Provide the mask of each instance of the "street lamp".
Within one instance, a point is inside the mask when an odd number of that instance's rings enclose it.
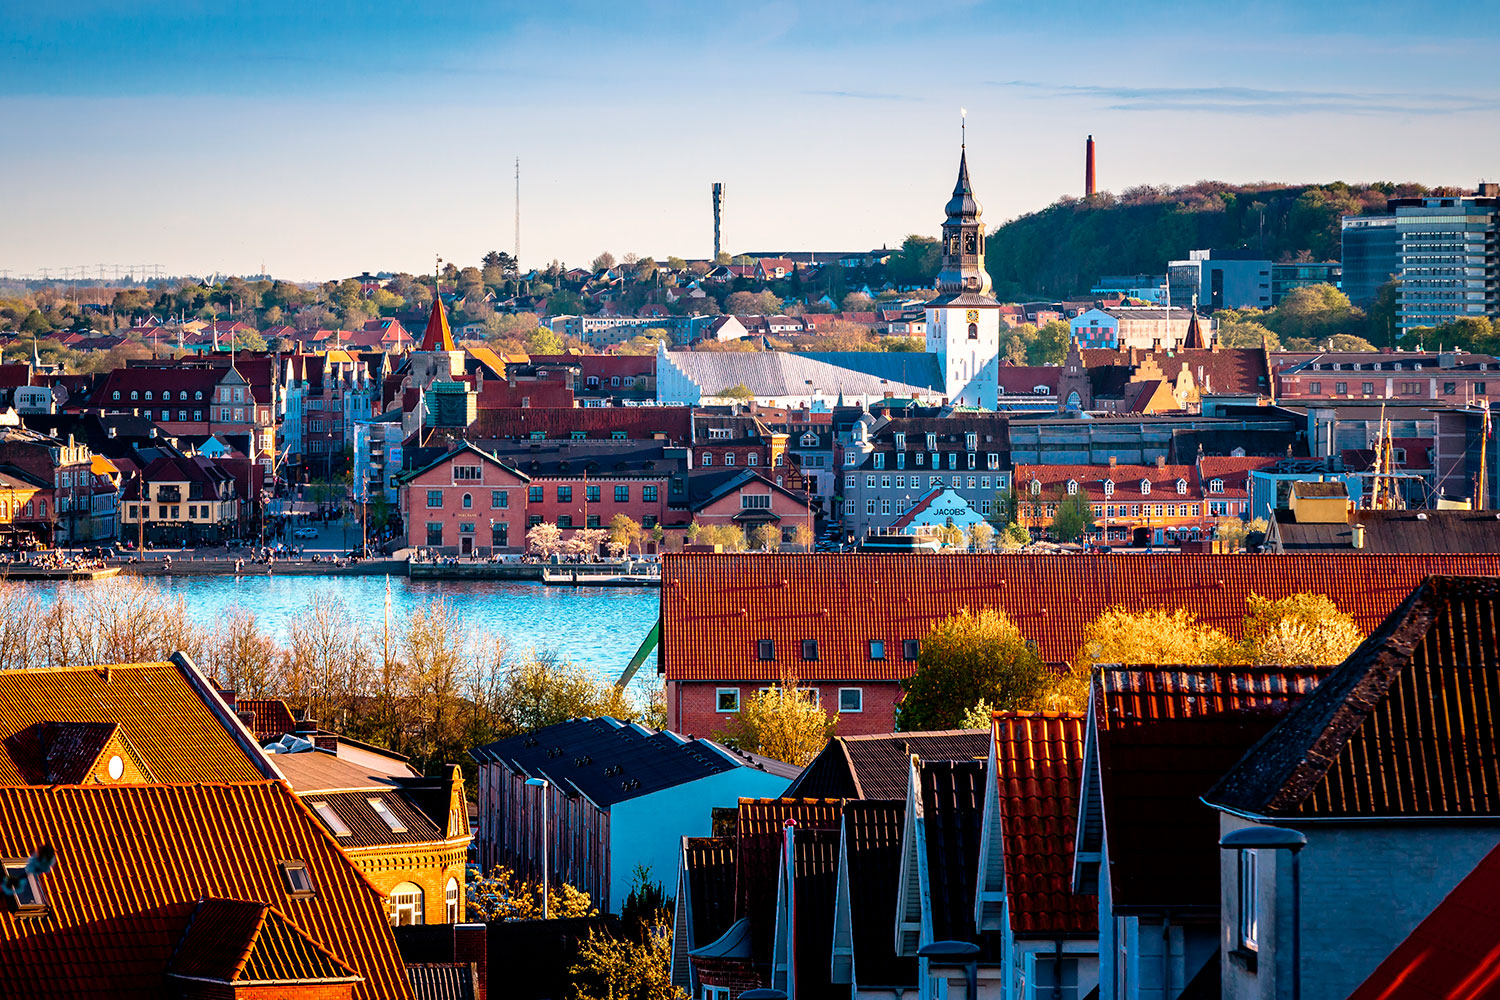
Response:
[[[1307,836],[1300,831],[1276,826],[1253,825],[1230,832],[1220,838],[1219,845],[1222,850],[1285,850],[1291,853],[1292,907],[1291,949],[1293,970],[1291,1000],[1300,1000],[1300,878],[1299,853],[1307,845]]]
[[[918,950],[918,957],[927,959],[928,974],[946,977],[960,972],[964,975],[966,984],[965,1000],[977,1000],[977,965],[980,948],[975,943],[955,940],[945,940],[929,943]]]
[[[542,853],[542,920],[549,920],[548,895],[549,883],[548,866],[549,862],[548,853],[548,797],[550,789],[550,782],[544,778],[529,778],[525,780],[525,785],[538,787],[542,789],[542,821],[541,825]]]

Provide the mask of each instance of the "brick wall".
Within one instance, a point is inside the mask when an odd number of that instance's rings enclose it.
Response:
[[[741,704],[767,684],[763,682],[745,683],[721,682],[668,682],[668,725],[671,730],[708,738],[725,728],[732,714],[718,711],[718,690],[734,688],[739,691]],[[845,736],[889,733],[894,730],[894,710],[902,692],[897,682],[805,682],[802,687],[816,689],[820,703],[828,713],[835,711],[840,703],[840,688],[858,688],[862,690],[863,711],[839,714],[836,734]]]
[[[381,892],[388,896],[394,887],[403,882],[412,882],[423,890],[424,922],[430,924],[447,923],[445,886],[450,877],[458,881],[460,893],[460,921],[468,918],[464,911],[466,843],[445,849],[419,848],[409,851],[349,851],[351,859]]]
[[[701,986],[729,987],[731,1000],[736,1000],[740,993],[754,989],[762,988],[763,985],[750,962],[743,960],[721,959],[694,959],[693,964]]]

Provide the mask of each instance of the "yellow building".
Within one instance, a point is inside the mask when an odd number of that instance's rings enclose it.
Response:
[[[364,766],[320,750],[274,755],[272,759],[300,797],[379,890],[388,895],[388,913],[392,926],[466,921],[465,868],[471,835],[460,767],[451,764],[446,775],[431,777],[412,776],[409,769],[392,760],[389,768]]]

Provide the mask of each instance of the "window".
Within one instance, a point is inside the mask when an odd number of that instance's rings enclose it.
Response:
[[[559,515],[556,521],[557,527],[561,529],[573,528],[573,520],[571,515]]]
[[[542,515],[530,514],[527,517],[527,525],[528,529],[542,523]]]
[[[648,484],[642,486],[642,498],[643,502],[652,503],[658,502],[658,486],[653,484]]]
[[[508,509],[508,491],[504,490],[493,490],[491,496],[491,509]]]
[[[140,397],[137,390],[131,390],[130,397],[132,400],[136,400]]]
[[[36,877],[25,872],[28,859],[5,859],[0,865],[4,875],[17,880],[15,894],[6,898],[7,906],[18,914],[40,914],[46,911],[46,903],[45,892]]]
[[[1401,395],[1419,395],[1421,391],[1420,383],[1416,382],[1401,382],[1399,391]]]
[[[726,452],[724,458],[724,465],[731,467],[735,465],[735,453],[731,452]]]
[[[747,455],[747,465],[754,467],[758,466],[758,453],[752,452]]]
[[[1361,390],[1362,394],[1367,395],[1373,394],[1374,390],[1374,385],[1370,382],[1363,382],[1361,385]]]
[[[403,882],[396,885],[391,891],[389,899],[390,910],[389,916],[392,927],[419,925],[424,922],[423,893],[419,886],[410,882]]]
[[[877,484],[877,477],[874,475],[866,475],[866,488],[875,488]]]
[[[194,400],[203,400],[203,394],[202,390],[196,390],[194,394]]]
[[[1239,948],[1251,951],[1258,951],[1258,894],[1257,890],[1258,854],[1254,848],[1240,851],[1239,857],[1238,902],[1238,932]]]
[[[150,390],[146,390],[144,394],[144,399],[148,401],[153,400],[153,392]]]
[[[1185,495],[1187,492],[1187,484],[1186,480],[1180,478],[1176,484],[1176,492],[1180,495]]]
[[[585,488],[585,502],[594,503],[600,502],[601,496],[601,488],[597,485],[587,485]]]
[[[801,644],[802,659],[805,661],[818,661],[818,648],[816,639],[804,639]]]
[[[393,833],[401,833],[406,832],[407,828],[391,810],[383,798],[377,797],[371,797],[366,800],[374,811]]]
[[[880,470],[885,468],[885,454],[882,452],[875,452],[872,457],[874,469]]]
[[[1321,382],[1317,381],[1308,382],[1308,390],[1310,394],[1321,394],[1322,390]]]
[[[1224,489],[1224,483],[1222,479],[1216,478],[1210,481],[1210,492],[1217,493],[1222,493]]]
[[[528,488],[528,501],[534,503],[539,503],[544,501],[544,488],[540,486],[532,486]]]
[[[1443,394],[1451,396],[1456,394],[1456,382],[1443,382]]]
[[[187,410],[178,410],[178,421],[187,421]]]
[[[1105,480],[1103,485],[1104,495],[1107,497],[1112,497],[1114,492],[1114,483],[1110,480]]]
[[[435,547],[439,547],[443,545],[443,531],[444,527],[442,522],[426,522],[426,545]]]
[[[1068,495],[1076,495],[1078,491],[1078,484],[1076,480],[1069,479],[1067,482],[1067,491]]]
[[[716,710],[722,714],[729,714],[738,713],[740,706],[740,693],[738,688],[717,688],[716,693]]]
[[[1032,496],[1041,495],[1041,484],[1038,480],[1034,479],[1030,482],[1029,491]]]
[[[465,509],[471,509],[473,506],[473,501],[472,494],[466,493],[462,497],[462,507]]]
[[[614,487],[614,500],[618,503],[627,503],[630,499],[628,485],[618,485]]]
[[[567,503],[572,502],[572,489],[571,485],[559,485],[556,489],[558,502]]]
[[[762,639],[757,641],[757,655],[759,660],[764,661],[772,661],[775,659],[774,640]]]
[[[193,421],[203,421],[203,411],[200,409],[195,409],[193,412]]]
[[[1140,493],[1143,495],[1149,495],[1151,492],[1151,483],[1149,480],[1143,479],[1140,484]]]
[[[868,644],[869,652],[869,658],[872,660],[885,660],[884,642],[881,640],[870,640]]]
[[[866,511],[868,515],[874,515],[877,510],[877,501],[874,499],[868,499],[866,503]]]
[[[987,459],[987,468],[991,470],[997,470],[999,467],[999,457],[998,453],[988,453],[986,457]]]
[[[862,688],[839,688],[838,712],[843,713],[862,713]]]
[[[437,489],[426,491],[426,506],[430,509],[438,509],[442,507],[442,490]]]
[[[446,921],[451,924],[460,922],[462,915],[461,907],[462,895],[462,890],[457,878],[450,877],[447,881],[445,888],[445,911]]]
[[[891,489],[891,477],[888,475],[882,475],[880,485],[882,489]]]
[[[895,488],[898,490],[905,489],[905,477],[901,475],[895,476]]]
[[[482,467],[477,465],[472,466],[465,465],[454,467],[454,477],[455,481],[478,481],[482,480]]]
[[[968,340],[978,340],[978,327],[976,323],[970,323],[968,326]]]
[[[315,890],[305,862],[300,860],[284,860],[279,865],[284,887],[287,893],[294,898],[306,898],[315,895]]]
[[[771,505],[771,494],[741,494],[741,503],[742,509],[769,509]]]
[[[913,662],[919,658],[920,650],[920,640],[912,639],[903,640],[902,647],[904,661]]]
[[[730,990],[728,987],[705,985],[702,988],[702,1000],[730,1000]]]
[[[1335,382],[1335,394],[1342,395],[1347,394],[1348,390],[1348,386],[1347,382]]]
[[[351,830],[329,803],[325,801],[315,801],[310,803],[314,811],[336,837],[348,837],[352,835]]]
[[[703,452],[701,456],[700,467],[712,467],[712,454],[709,452]]]
[[[118,401],[121,397],[120,391],[116,390],[112,394],[114,400]]]

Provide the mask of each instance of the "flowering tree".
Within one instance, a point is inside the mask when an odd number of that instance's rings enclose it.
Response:
[[[566,549],[570,552],[580,555],[592,555],[598,552],[598,548],[609,534],[602,528],[583,528],[575,531],[565,544]]]
[[[730,718],[727,729],[715,736],[720,742],[799,766],[805,765],[825,746],[836,724],[836,718],[830,718],[815,700],[799,688],[800,680],[794,672],[784,671],[780,682],[746,699],[739,712]]]
[[[621,554],[627,552],[632,545],[639,546],[642,538],[642,530],[640,524],[628,516],[622,513],[617,513],[612,519],[608,530],[609,546],[612,551]]]
[[[471,919],[484,922],[540,919],[542,910],[539,883],[520,879],[508,867],[498,866],[487,875],[480,875],[477,866],[470,866],[467,888],[468,913]],[[570,885],[564,884],[548,890],[548,919],[561,919],[596,916],[598,912],[587,894]]]
[[[527,533],[527,539],[528,547],[533,551],[548,557],[560,550],[561,544],[561,530],[554,522],[541,522],[531,528]]]

